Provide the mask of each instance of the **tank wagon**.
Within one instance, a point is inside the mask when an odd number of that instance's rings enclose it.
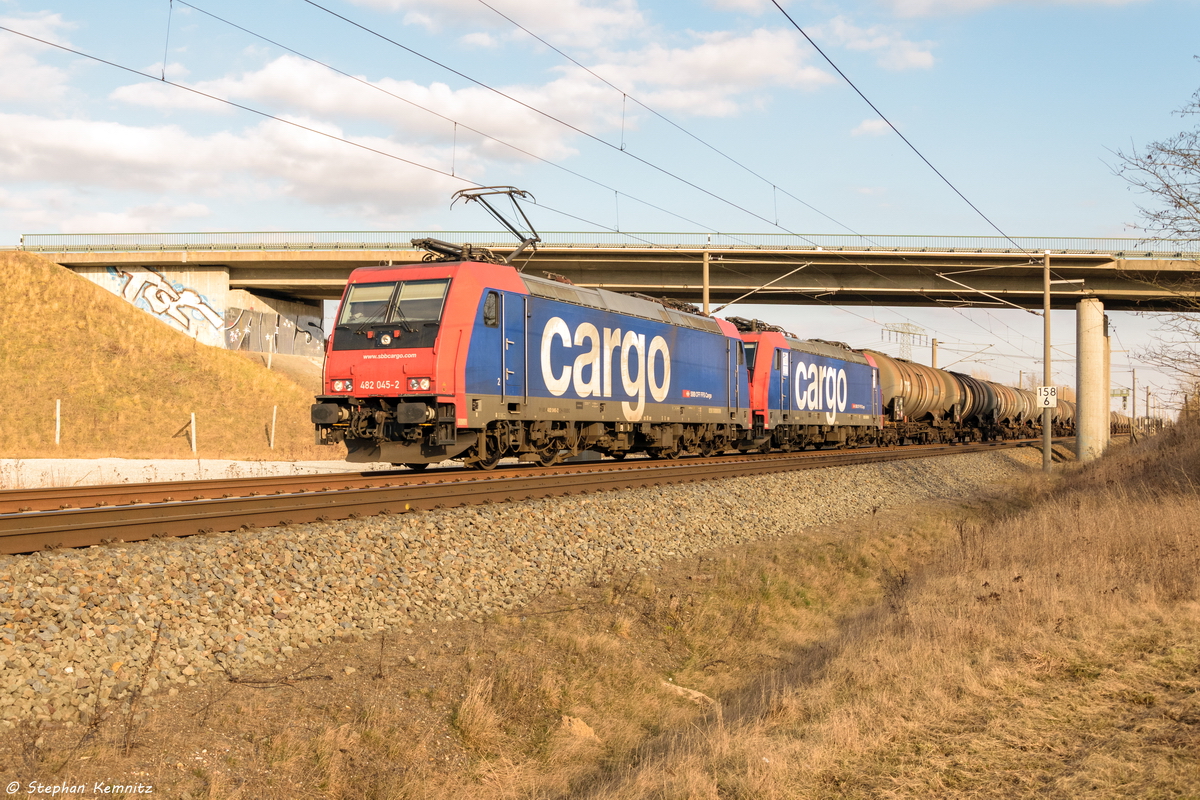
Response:
[[[547,465],[588,450],[618,458],[637,452],[665,458],[739,451],[991,440],[1041,435],[1041,417],[1033,393],[834,342],[801,339],[765,322],[707,317],[684,304],[575,286],[565,281],[522,274],[510,265],[482,260],[466,249],[440,243],[443,260],[414,265],[360,268],[350,276],[327,346],[322,393],[311,408],[318,444],[345,444],[350,462],[387,462],[419,468],[450,458],[486,470],[505,457]],[[1062,401],[1052,415],[1055,435],[1074,434],[1074,404]]]

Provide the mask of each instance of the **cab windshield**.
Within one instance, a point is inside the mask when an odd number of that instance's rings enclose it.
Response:
[[[357,349],[433,347],[449,283],[449,279],[435,279],[380,283],[354,284],[349,289],[335,328],[334,350]]]

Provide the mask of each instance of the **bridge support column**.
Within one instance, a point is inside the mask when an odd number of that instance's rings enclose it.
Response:
[[[1077,314],[1076,425],[1077,437],[1076,450],[1078,461],[1085,462],[1094,460],[1102,454],[1106,446],[1109,421],[1107,390],[1104,382],[1107,371],[1105,363],[1107,353],[1103,307],[1101,301],[1089,298],[1080,301],[1076,306]]]

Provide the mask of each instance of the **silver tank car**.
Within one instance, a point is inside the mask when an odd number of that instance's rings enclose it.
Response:
[[[960,386],[951,377],[949,373],[909,361],[892,357],[880,352],[867,350],[878,366],[884,407],[890,411],[893,418],[902,417],[912,421],[944,420],[954,406],[962,401]]]

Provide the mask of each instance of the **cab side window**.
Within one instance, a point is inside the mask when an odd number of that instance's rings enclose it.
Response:
[[[492,291],[487,293],[485,300],[483,314],[484,326],[495,328],[499,326],[499,296],[497,292]]]

